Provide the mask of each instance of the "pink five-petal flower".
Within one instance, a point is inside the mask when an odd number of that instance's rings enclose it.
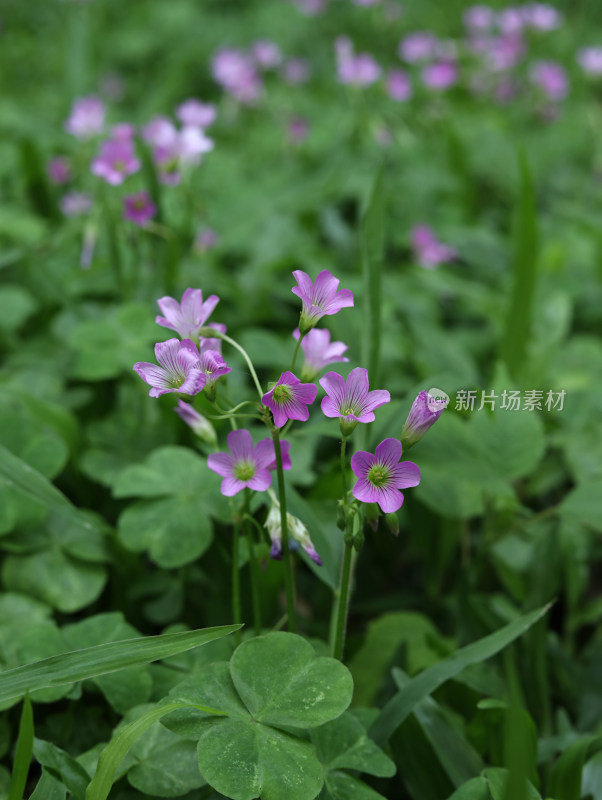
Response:
[[[378,504],[384,513],[396,512],[401,506],[404,499],[401,489],[417,486],[420,481],[420,471],[417,465],[412,462],[400,462],[403,447],[398,439],[387,438],[377,446],[374,454],[363,451],[356,452],[351,459],[351,467],[358,479],[352,491],[354,497],[362,502]]]
[[[328,395],[322,399],[321,408],[326,416],[332,418],[339,417],[342,424],[350,425],[350,431],[359,422],[366,423],[373,422],[375,418],[373,410],[391,401],[390,394],[387,390],[379,390],[369,391],[369,382],[367,369],[358,367],[350,371],[347,381],[339,374],[335,372],[329,372],[320,379],[319,383]]]
[[[227,374],[232,371],[227,365],[221,353],[215,350],[207,349],[202,349],[200,356],[200,368],[207,376],[207,385],[208,387],[215,383],[220,377]]]
[[[138,362],[132,367],[142,379],[152,387],[149,392],[150,397],[158,397],[165,393],[176,392],[184,394],[194,395],[202,391],[207,381],[207,376],[201,368],[198,350],[191,340],[185,339],[181,342],[175,337],[164,342],[156,343],[155,348],[155,356],[160,366],[147,362]]]
[[[352,307],[354,303],[353,293],[347,289],[338,290],[339,280],[327,270],[321,270],[313,284],[308,274],[300,270],[296,270],[292,272],[299,286],[292,287],[292,292],[302,300],[302,309],[299,327],[302,333],[306,333],[315,326],[321,317],[334,314],[345,307]]]
[[[140,170],[141,162],[136,156],[133,143],[128,140],[114,140],[110,139],[102,143],[99,154],[91,163],[91,170],[93,174],[103,179],[112,185],[121,185],[128,176]]]
[[[262,396],[262,403],[272,411],[275,426],[280,429],[288,419],[306,421],[309,417],[309,411],[307,406],[314,402],[317,392],[317,387],[311,383],[302,383],[292,372],[288,371],[283,373],[271,390]]]
[[[200,289],[187,288],[183,294],[181,303],[169,296],[160,298],[157,302],[164,316],[157,316],[155,322],[160,325],[174,330],[184,339],[188,338],[198,340],[200,330],[213,311],[219,301],[218,296],[212,295],[203,302],[202,293]]]
[[[254,446],[251,435],[245,428],[232,431],[228,436],[227,440],[230,453],[223,452],[212,454],[208,457],[208,465],[210,469],[224,478],[221,485],[221,491],[223,495],[230,497],[247,487],[256,491],[264,491],[271,485],[272,477],[268,467],[273,456],[273,444],[271,451],[265,439]]]
[[[312,381],[324,367],[332,363],[346,362],[350,360],[342,355],[349,347],[342,342],[330,342],[330,330],[314,328],[302,339],[301,346],[305,359],[301,374],[302,380]],[[298,340],[300,336],[298,327],[293,333],[293,337]]]

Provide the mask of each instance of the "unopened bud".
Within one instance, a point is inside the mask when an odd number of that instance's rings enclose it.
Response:
[[[217,436],[211,422],[208,420],[189,404],[181,400],[178,400],[178,405],[174,410],[181,418],[185,422],[189,425],[196,435],[208,444],[214,446],[217,442]]]
[[[404,451],[419,441],[422,437],[438,419],[449,402],[449,396],[438,389],[433,388],[428,391],[420,392],[413,403],[401,433],[401,441]]]

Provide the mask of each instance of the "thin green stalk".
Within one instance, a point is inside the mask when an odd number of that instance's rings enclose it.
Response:
[[[294,372],[296,361],[300,347],[302,341],[304,337],[304,334],[300,334],[294,351],[290,371]]]
[[[243,524],[245,524],[249,553],[249,561],[251,577],[251,585],[253,616],[255,635],[260,636],[262,629],[262,622],[260,592],[260,576],[259,565],[255,549],[255,537],[253,528],[247,522],[253,518],[249,515],[250,493],[247,487],[245,490],[245,502],[243,512]]]
[[[349,590],[353,548],[353,544],[352,540],[347,541],[349,535],[346,535],[345,548],[342,568],[341,573],[341,581],[338,596],[338,604],[336,630],[333,652],[333,656],[338,659],[342,660],[344,648],[349,600]]]
[[[239,558],[239,550],[240,528],[237,521],[234,526],[232,557],[232,608],[233,620],[235,624],[240,624],[242,621],[240,595],[240,581]],[[240,644],[240,629],[235,632],[236,645]]]
[[[340,456],[341,475],[342,479],[343,499],[345,510],[346,512],[347,499],[348,495],[347,478],[346,449],[346,437],[342,437],[341,441]]]
[[[288,532],[286,498],[279,432],[274,429],[272,436],[274,444],[276,459],[278,488],[282,534],[282,547],[285,578],[286,601],[288,617],[288,627],[290,632],[296,632],[295,604],[294,578],[289,545],[289,536]]]
[[[258,378],[252,363],[246,351],[237,342],[218,330],[211,328],[201,328],[200,332],[200,336],[208,338],[220,338],[232,346],[239,351],[245,360],[249,369],[252,378],[261,400],[264,393],[259,382]]]

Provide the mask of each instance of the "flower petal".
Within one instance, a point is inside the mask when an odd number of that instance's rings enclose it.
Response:
[[[402,493],[396,489],[391,487],[382,487],[379,491],[379,497],[377,501],[381,509],[385,513],[391,513],[396,511],[403,505],[404,497]]]
[[[229,433],[227,439],[228,446],[233,456],[236,461],[242,460],[254,462],[253,443],[251,435],[249,431],[245,429],[237,429]]]
[[[368,393],[365,402],[365,411],[371,411],[391,401],[390,394],[387,390],[375,390]]]
[[[321,404],[321,409],[325,416],[331,418],[335,418],[340,416],[339,408],[332,398],[327,396],[322,399]]]
[[[232,455],[224,452],[214,453],[209,455],[207,461],[208,467],[222,477],[229,477],[232,473],[234,463],[234,459]]]
[[[359,478],[365,477],[375,462],[376,460],[375,455],[365,451],[358,451],[351,457],[351,467],[356,476]]]
[[[401,442],[397,439],[391,438],[387,438],[378,445],[375,450],[375,456],[377,461],[385,465],[392,467],[396,467],[400,460],[402,453],[402,449]]]
[[[243,481],[239,480],[232,476],[228,476],[222,481],[221,486],[221,491],[224,496],[230,497],[236,494],[240,491],[245,488],[247,484]]]
[[[248,487],[256,491],[264,491],[272,484],[272,474],[266,469],[257,469],[255,474],[247,483]]]
[[[333,371],[332,371],[325,374],[319,381],[321,386],[332,400],[337,409],[337,415],[346,398],[346,386],[345,381],[341,375]]]
[[[165,296],[156,301],[165,319],[165,321],[169,323],[166,327],[175,328],[181,320],[181,311],[179,303],[174,298],[167,296]],[[165,324],[162,322],[158,322],[161,317],[157,317],[156,320],[159,324]]]
[[[375,487],[363,478],[360,478],[354,486],[352,492],[354,497],[362,502],[373,503],[378,502],[380,498],[380,490]]]
[[[396,465],[393,470],[392,475],[393,480],[392,484],[398,488],[409,488],[419,485],[421,478],[420,469],[414,462],[405,461]]]

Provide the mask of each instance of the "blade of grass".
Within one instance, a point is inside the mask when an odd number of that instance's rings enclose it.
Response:
[[[33,751],[34,727],[32,706],[28,693],[24,699],[16,747],[10,786],[7,800],[23,800],[30,765]]]
[[[413,710],[416,705],[449,679],[454,677],[471,664],[478,663],[493,656],[525,632],[547,612],[551,603],[542,608],[521,616],[501,629],[457,651],[447,658],[434,665],[410,680],[406,687],[395,694],[382,710],[370,729],[369,734],[380,746],[384,745],[391,736]]]
[[[0,673],[0,704],[35,690],[67,684],[117,671],[124,668],[148,663],[181,653],[229,634],[240,628],[239,624],[198,630],[112,642],[62,654]]]
[[[361,220],[360,229],[360,248],[363,283],[364,309],[363,363],[367,368],[371,383],[375,388],[378,384],[380,361],[381,313],[382,301],[382,270],[384,235],[384,211],[383,170],[382,165],[375,178],[367,205]]]

